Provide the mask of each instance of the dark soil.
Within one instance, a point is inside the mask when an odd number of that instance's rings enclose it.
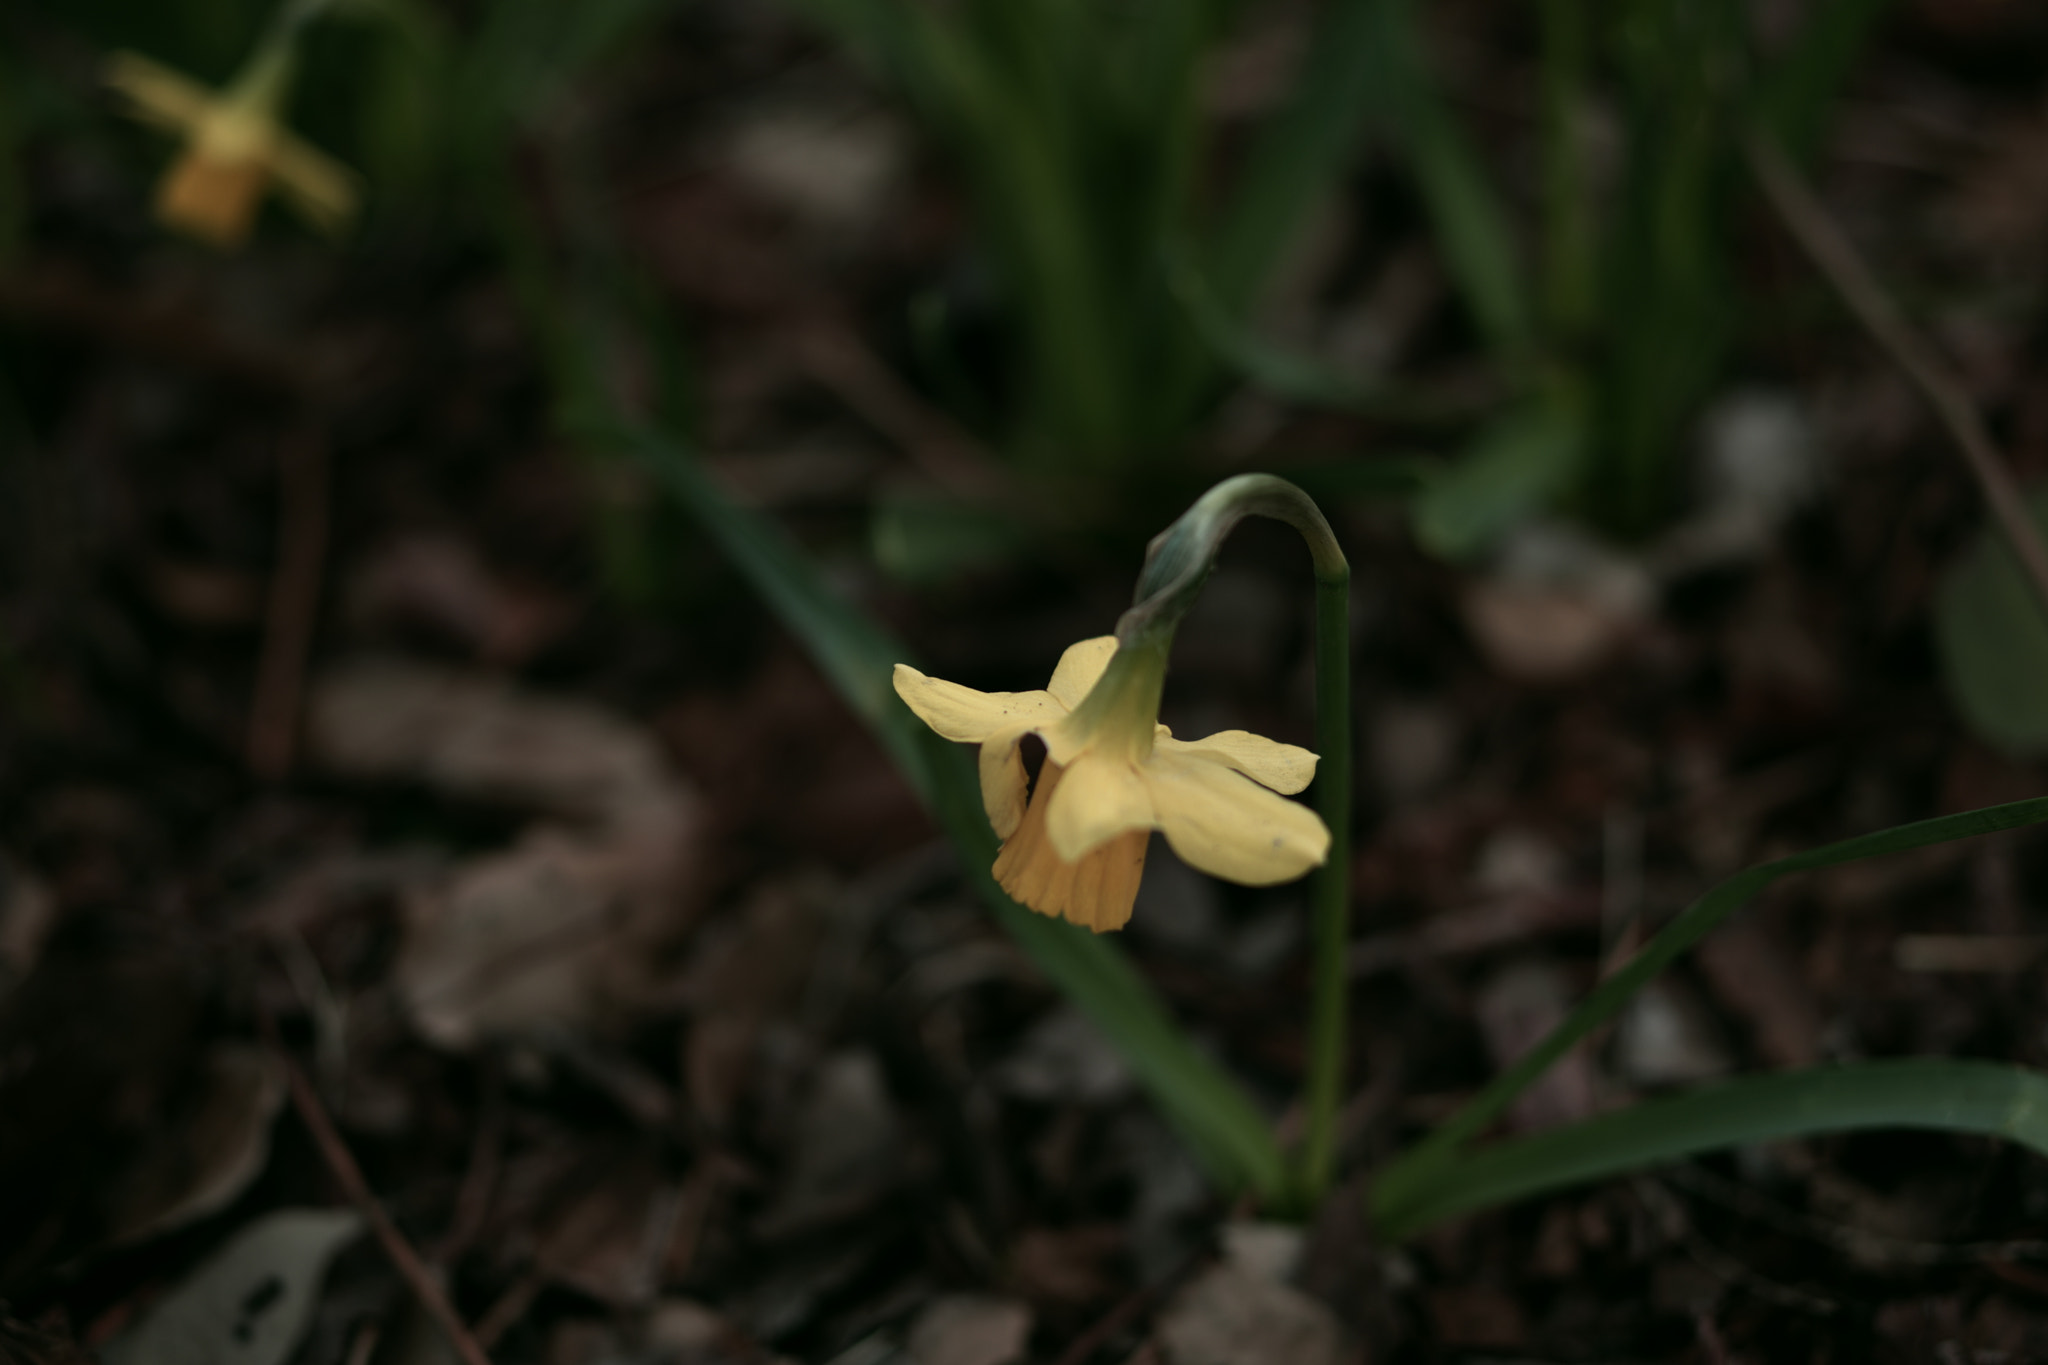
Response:
[[[276,1064],[279,1049],[495,1361],[881,1361],[938,1348],[941,1302],[1045,1361],[1171,1360],[1162,1326],[1219,1259],[1233,1217],[1138,1090],[973,899],[935,827],[816,669],[679,509],[556,427],[538,349],[495,252],[406,221],[327,251],[279,215],[246,253],[224,258],[164,237],[129,162],[56,138],[26,149],[26,242],[0,275],[0,631],[0,1360],[56,1360],[108,1345],[235,1235],[272,1210],[348,1203]],[[1808,419],[1827,458],[1824,488],[1757,553],[1679,577],[1581,664],[1534,682],[1478,635],[1471,577],[1423,556],[1386,503],[1331,502],[1356,571],[1359,761],[1353,1081],[1345,1184],[1309,1230],[1299,1282],[1371,1361],[2016,1361],[2048,1358],[2048,1167],[1995,1141],[1889,1132],[1749,1149],[1464,1219],[1396,1248],[1375,1242],[1361,1213],[1373,1172],[1529,1043],[1613,958],[1722,877],[1764,858],[1906,820],[2043,793],[2043,775],[1970,737],[1941,689],[1928,620],[1937,575],[1981,523],[1977,493],[1921,402],[1839,309],[1759,204],[1743,267],[1760,300],[1727,387],[1778,394]],[[903,169],[871,203],[808,209],[749,170],[732,129],[765,108],[884,114],[863,80],[795,26],[710,7],[666,25],[585,110],[622,237],[688,330],[700,431],[721,478],[783,521],[940,676],[995,689],[1040,687],[1065,643],[1110,630],[1156,520],[912,589],[872,568],[864,539],[874,498],[929,474],[938,402],[918,382],[903,300],[972,269],[968,221],[937,154],[885,127]],[[1635,1023],[1557,1071],[1516,1120],[1551,1122],[1721,1074],[1922,1053],[2048,1064],[2039,946],[2048,930],[2048,856],[2018,833],[1790,880],[1688,960]],[[1816,177],[1858,240],[1955,359],[2022,477],[2048,472],[2041,287],[2048,228],[2048,29],[2025,3],[1902,5],[1854,82]],[[1126,945],[1198,1039],[1281,1115],[1303,1068],[1304,891],[1209,884],[1158,847]],[[1165,718],[1183,735],[1237,727],[1312,744],[1310,578],[1294,543],[1247,527],[1178,645]],[[298,1362],[447,1359],[381,1245],[363,1236],[334,1261]],[[1315,465],[1389,447],[1397,433],[1238,396],[1157,500],[1166,516],[1214,476],[1283,459]],[[1323,264],[1316,316],[1367,318],[1388,270],[1429,250],[1392,168],[1361,168],[1350,244]],[[1421,382],[1471,365],[1441,279],[1401,362]],[[1462,90],[1503,132],[1503,163],[1532,135],[1527,117]],[[1460,57],[1528,74],[1478,26]],[[488,730],[487,753],[444,742],[467,724]]]

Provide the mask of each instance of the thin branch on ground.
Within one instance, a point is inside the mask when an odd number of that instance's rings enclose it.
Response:
[[[268,1047],[287,1079],[293,1104],[316,1144],[328,1168],[350,1200],[365,1217],[392,1264],[431,1317],[437,1322],[465,1365],[491,1365],[487,1354],[466,1326],[436,1278],[379,1203],[307,1076],[278,1039],[274,1023],[266,1016],[263,1021]]]
[[[546,1277],[538,1269],[529,1269],[497,1299],[478,1321],[477,1337],[487,1347],[493,1345],[525,1316],[546,1285]]]
[[[2048,611],[2048,553],[2005,462],[1986,429],[1977,408],[1933,346],[1912,327],[1781,147],[1767,136],[1752,133],[1747,144],[1749,162],[1766,195],[1794,237],[1871,334],[1926,397],[1961,452],[2044,611]]]

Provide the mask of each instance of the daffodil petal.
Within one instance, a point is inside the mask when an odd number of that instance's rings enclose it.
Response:
[[[1076,642],[1064,651],[1046,691],[1069,711],[1077,707],[1100,679],[1118,647],[1116,636],[1103,636]]]
[[[1303,790],[1313,778],[1318,759],[1313,752],[1241,730],[1225,731],[1194,741],[1180,741],[1163,734],[1155,738],[1155,750],[1166,750],[1189,758],[1204,759],[1219,763],[1281,793],[1292,794]]]
[[[315,227],[332,234],[346,226],[356,211],[358,182],[353,172],[318,149],[291,134],[279,132],[269,148],[266,159],[280,190]]]
[[[980,784],[986,813],[997,837],[1007,840],[1018,830],[1026,807],[1028,780],[1020,749],[1020,741],[1031,729],[1031,725],[1018,725],[998,732],[982,741],[978,758]]]
[[[131,113],[138,119],[169,131],[190,132],[204,117],[219,98],[197,82],[136,52],[120,51],[109,57],[104,74],[105,83],[129,102]]]
[[[1159,827],[1178,856],[1199,871],[1245,885],[1270,885],[1296,878],[1327,859],[1330,834],[1313,810],[1268,790],[1220,762],[1157,748],[1145,768],[1145,778]]]
[[[1054,850],[1062,860],[1074,862],[1117,835],[1133,829],[1148,829],[1154,826],[1153,802],[1146,783],[1130,760],[1098,754],[1084,754],[1066,769],[1047,813],[1047,834]]]
[[[896,664],[892,680],[897,694],[914,713],[944,738],[958,742],[979,743],[997,733],[1018,725],[1026,728],[1060,719],[1066,712],[1047,692],[987,693],[928,676],[905,664]]]
[[[1075,725],[1070,717],[1063,717],[1057,721],[1041,727],[1039,733],[1046,745],[1049,760],[1064,767],[1075,763],[1092,743],[1092,736]]]

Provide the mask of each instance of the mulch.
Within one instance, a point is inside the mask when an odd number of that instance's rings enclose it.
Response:
[[[1981,522],[1974,490],[1931,419],[1758,212],[1745,271],[1793,298],[1749,329],[1730,386],[1767,389],[1804,413],[1828,459],[1823,490],[1753,555],[1684,575],[1564,673],[1521,675],[1475,626],[1472,576],[1427,558],[1384,503],[1331,503],[1355,567],[1359,758],[1353,1071],[1344,1185],[1289,1252],[1296,1273],[1263,1279],[1253,1212],[1217,1196],[1117,1060],[990,921],[918,801],[809,660],[677,509],[551,425],[546,382],[511,287],[489,253],[399,225],[344,252],[318,251],[282,222],[227,260],[159,237],[138,183],[109,198],[101,153],[53,143],[29,158],[29,245],[0,275],[0,346],[8,371],[0,618],[0,1361],[65,1361],[116,1342],[239,1233],[276,1209],[347,1206],[351,1164],[393,1225],[338,1252],[296,1355],[302,1365],[449,1359],[415,1303],[428,1282],[494,1361],[1194,1361],[1233,1332],[1352,1360],[1922,1361],[2048,1360],[2048,1168],[1993,1140],[1886,1131],[1743,1149],[1458,1220],[1399,1247],[1376,1242],[1362,1212],[1374,1171],[1531,1042],[1623,949],[1725,875],[1766,857],[1910,819],[2041,793],[2044,773],[1972,738],[1943,694],[1927,618],[1938,575]],[[877,571],[864,541],[873,500],[979,457],[912,379],[902,297],[971,264],[965,213],[944,172],[850,70],[793,27],[708,8],[668,24],[590,111],[625,235],[690,330],[706,449],[730,488],[781,518],[937,675],[996,689],[1040,687],[1064,644],[1110,629],[1152,524],[912,587]],[[2048,1065],[2048,855],[2024,832],[1816,874],[1776,887],[1515,1112],[1535,1126],[1728,1073],[1928,1053]],[[1888,277],[1904,282],[2026,476],[2048,472],[2048,407],[2039,384],[2048,33],[2024,5],[1904,5],[1853,85],[1817,178]],[[1305,895],[1207,883],[1156,848],[1127,946],[1197,1040],[1282,1117],[1304,1062]],[[1182,735],[1237,727],[1312,742],[1311,590],[1298,545],[1247,527],[1181,637],[1164,717]],[[742,155],[762,113],[855,123],[898,170],[865,201],[808,203]],[[1237,395],[1182,477],[1189,493],[1247,460],[1333,461],[1388,446],[1388,430]],[[1354,286],[1427,256],[1414,216],[1362,214],[1315,307],[1358,325],[1392,295]],[[1442,281],[1402,344],[1418,380],[1470,364]],[[1360,200],[1407,193],[1379,160],[1360,171]]]

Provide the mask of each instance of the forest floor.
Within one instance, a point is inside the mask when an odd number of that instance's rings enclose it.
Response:
[[[1928,615],[1941,572],[1983,523],[1979,496],[1917,394],[1839,308],[1760,204],[1745,270],[1782,290],[1783,315],[1753,320],[1701,442],[1815,453],[1812,494],[1765,540],[1611,601],[1455,570],[1424,556],[1388,503],[1332,502],[1354,569],[1360,765],[1352,1086],[1341,1189],[1301,1236],[1221,1200],[1107,1046],[998,929],[884,752],[682,514],[559,433],[518,299],[490,255],[396,232],[335,254],[279,223],[233,258],[166,240],[147,220],[143,186],[110,186],[54,153],[33,163],[30,246],[0,276],[0,338],[13,387],[0,708],[0,1360],[111,1348],[252,1228],[282,1228],[270,1296],[229,1313],[246,1347],[272,1303],[312,1294],[300,1365],[454,1360],[385,1240],[278,1211],[349,1208],[351,1162],[484,1351],[500,1362],[881,1362],[2004,1361],[2048,1359],[2048,1167],[1996,1141],[1889,1132],[1750,1148],[1461,1219],[1399,1247],[1375,1242],[1362,1211],[1373,1171],[1541,1034],[1613,959],[1715,882],[1758,860],[1910,819],[2043,793],[2043,773],[1971,738],[1941,686]],[[877,571],[861,546],[875,493],[916,476],[938,418],[899,369],[904,290],[956,265],[966,224],[940,164],[855,74],[790,25],[711,6],[678,22],[594,110],[627,239],[689,328],[705,449],[728,488],[791,526],[936,675],[1007,691],[1041,686],[1066,643],[1107,632],[1128,597],[1143,537],[909,588]],[[2048,857],[2022,832],[1792,879],[1772,890],[1517,1107],[1524,1130],[1720,1076],[1842,1059],[1930,1054],[2048,1065]],[[2048,24],[2033,5],[1905,5],[1851,86],[1815,180],[1950,355],[2022,476],[2048,474],[2042,278],[2048,262]],[[1249,891],[1204,880],[1157,845],[1125,944],[1198,1040],[1280,1115],[1301,1083],[1307,938],[1302,887]],[[1236,727],[1312,744],[1311,597],[1299,547],[1254,526],[1240,535],[1178,643],[1164,717],[1183,736]],[[1311,333],[1370,332],[1406,374],[1458,369],[1457,308],[1390,167],[1366,165],[1353,212],[1302,272]],[[1282,452],[1313,462],[1374,450],[1376,428],[1240,394],[1223,404],[1188,488]],[[1451,84],[1469,98],[1522,57],[1472,44]],[[1484,108],[1512,141],[1527,113]]]

